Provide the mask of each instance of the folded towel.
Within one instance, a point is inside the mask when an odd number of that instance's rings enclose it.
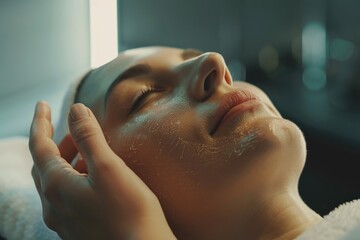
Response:
[[[317,224],[313,226],[297,238],[299,240],[337,240],[341,239],[346,240],[360,240],[360,199],[349,202],[345,203],[341,205],[324,217],[324,219]]]
[[[32,179],[31,174],[32,161],[30,153],[28,149],[28,138],[24,137],[15,137],[0,140],[0,235],[6,239],[10,240],[55,239],[59,239],[58,235],[46,227],[42,217],[42,211],[41,202]]]

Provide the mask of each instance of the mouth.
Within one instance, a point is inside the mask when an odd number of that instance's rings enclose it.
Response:
[[[212,117],[213,121],[212,120],[210,135],[213,135],[217,130],[221,124],[232,118],[232,116],[245,111],[250,107],[260,102],[259,98],[251,92],[247,90],[238,90],[236,91],[232,91],[223,95],[217,108]]]

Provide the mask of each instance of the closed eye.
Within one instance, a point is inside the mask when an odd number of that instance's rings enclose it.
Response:
[[[132,113],[140,108],[144,101],[153,93],[161,91],[161,89],[152,87],[149,86],[144,89],[140,90],[136,95],[134,99],[129,113]]]

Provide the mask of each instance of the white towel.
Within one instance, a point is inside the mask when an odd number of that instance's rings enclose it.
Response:
[[[42,218],[42,211],[41,202],[32,179],[31,174],[32,161],[30,153],[28,149],[28,137],[16,137],[1,140],[0,143],[0,235],[8,240],[59,239],[56,233],[47,228]]]
[[[360,238],[360,199],[345,203],[341,205],[324,217],[324,219],[317,224],[313,226],[296,239],[301,240],[359,240]]]

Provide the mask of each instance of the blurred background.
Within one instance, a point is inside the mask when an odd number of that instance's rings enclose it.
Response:
[[[360,13],[360,1],[352,0],[302,0],[206,0],[107,0],[65,0],[59,1],[37,0],[1,0],[0,8],[0,138],[27,134],[35,102],[40,99],[45,99],[53,106],[55,124],[62,99],[68,84],[87,70],[111,59],[117,52],[131,48],[152,45],[163,45],[185,48],[197,48],[204,51],[216,51],[223,55],[235,79],[250,82],[260,87],[268,94],[283,116],[298,124],[303,131],[308,144],[308,156],[306,165],[300,181],[300,194],[308,205],[323,215],[342,203],[360,197]],[[109,50],[107,57],[101,54]],[[97,10],[104,11],[99,16]],[[98,30],[93,28],[100,23]],[[105,36],[102,40],[96,37]]]

